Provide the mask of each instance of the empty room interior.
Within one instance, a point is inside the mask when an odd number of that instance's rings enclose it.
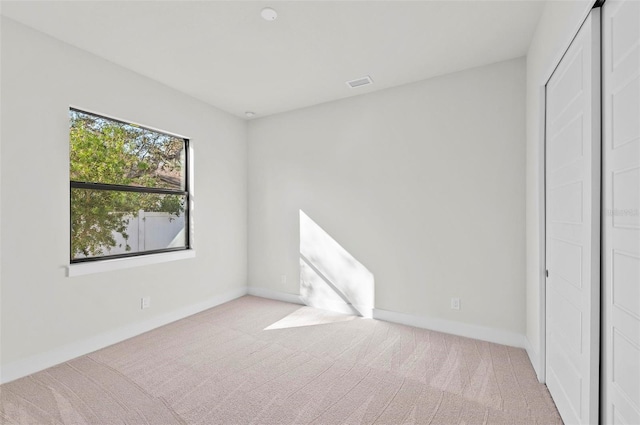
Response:
[[[640,0],[280,1],[51,1],[0,1],[0,424],[31,424],[640,424]]]

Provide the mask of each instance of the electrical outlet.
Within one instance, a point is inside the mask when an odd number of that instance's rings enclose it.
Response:
[[[458,310],[460,310],[460,298],[451,298],[451,309]]]
[[[146,309],[150,307],[150,297],[148,296],[146,297],[142,297],[141,300],[141,309]]]
[[[287,275],[281,275],[281,284],[286,284],[287,280]]]

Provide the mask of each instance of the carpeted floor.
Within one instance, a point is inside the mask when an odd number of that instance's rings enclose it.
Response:
[[[554,424],[562,422],[546,387],[538,382],[524,350],[375,320],[339,315],[296,305],[247,296],[22,379],[0,386],[0,423],[15,424],[360,424]]]

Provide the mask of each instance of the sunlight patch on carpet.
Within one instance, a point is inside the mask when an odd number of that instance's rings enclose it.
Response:
[[[353,315],[347,315],[324,310],[320,310],[312,307],[302,307],[280,320],[265,328],[264,330],[270,330],[291,328],[345,322],[359,318]]]

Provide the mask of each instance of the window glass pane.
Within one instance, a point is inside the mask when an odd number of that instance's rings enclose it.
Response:
[[[186,196],[177,195],[71,188],[71,260],[174,248],[185,248],[187,240],[186,235],[185,218]]]
[[[185,190],[185,141],[180,138],[75,110],[70,110],[70,180],[74,181],[149,187]]]

